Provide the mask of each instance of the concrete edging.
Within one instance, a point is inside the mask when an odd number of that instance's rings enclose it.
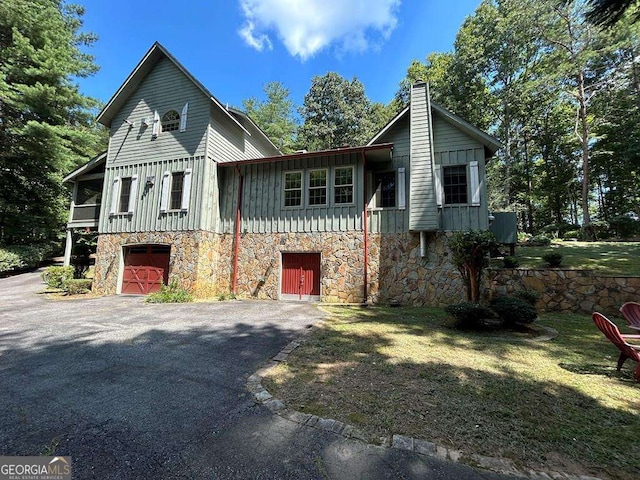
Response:
[[[445,447],[428,441],[402,435],[394,434],[391,439],[386,437],[374,438],[351,425],[335,420],[293,410],[287,407],[283,401],[274,397],[262,385],[262,379],[269,370],[286,361],[291,353],[306,341],[304,337],[310,333],[311,329],[301,337],[290,342],[277,354],[247,379],[246,387],[253,396],[256,403],[263,405],[276,415],[301,425],[340,435],[346,438],[358,440],[372,445],[411,451],[422,455],[433,456],[446,460],[461,463],[502,474],[531,479],[582,480],[603,480],[597,477],[582,475],[574,475],[560,472],[550,471],[519,470],[511,460],[498,457],[491,457],[474,454],[467,454],[459,450]],[[549,328],[547,334],[530,340],[547,341],[557,336],[557,331]]]

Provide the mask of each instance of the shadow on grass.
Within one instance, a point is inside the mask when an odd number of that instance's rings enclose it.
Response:
[[[276,372],[268,381],[267,388],[273,388],[278,396],[297,409],[355,424],[373,436],[408,435],[461,449],[466,452],[511,458],[529,467],[583,474],[607,475],[613,478],[640,478],[640,421],[640,406],[637,401],[638,385],[626,377],[626,371],[621,375],[612,375],[612,369],[593,363],[593,353],[606,357],[607,343],[593,342],[597,335],[588,335],[578,344],[560,341],[518,344],[481,337],[473,332],[456,331],[432,325],[419,324],[414,318],[405,323],[396,316],[395,324],[389,316],[378,320],[373,313],[357,316],[362,324],[371,323],[373,330],[365,334],[354,331],[355,323],[338,321],[320,330],[291,357],[281,376]],[[548,356],[557,361],[562,370],[578,375],[594,375],[617,381],[605,387],[604,394],[615,399],[612,403],[603,402],[602,391],[592,397],[563,377],[551,377],[533,367],[519,368],[517,359],[527,360],[532,351]],[[388,354],[398,339],[376,330],[381,324],[407,335],[406,348],[433,349],[443,356],[419,361],[410,360],[411,354]],[[476,350],[495,359],[489,364],[477,363],[470,350]],[[577,332],[570,328],[570,336],[573,340]]]

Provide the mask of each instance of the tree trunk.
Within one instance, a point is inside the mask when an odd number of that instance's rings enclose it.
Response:
[[[590,224],[589,201],[589,131],[584,80],[584,72],[581,70],[578,75],[578,89],[579,111],[580,134],[582,154],[582,169],[583,173],[582,186],[582,205],[583,227]]]

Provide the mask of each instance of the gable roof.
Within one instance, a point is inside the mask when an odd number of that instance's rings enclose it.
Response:
[[[174,57],[170,54],[166,48],[156,41],[120,87],[97,116],[97,121],[105,126],[109,127],[114,117],[133,93],[140,85],[155,66],[161,59],[165,58],[172,62],[212,103],[217,108],[229,119],[251,137],[251,132],[218,100]],[[256,131],[265,138],[268,143],[278,150],[277,148],[247,115],[244,116],[256,127]]]
[[[86,163],[73,171],[63,178],[62,183],[66,183],[72,181],[77,177],[84,174],[89,172],[100,165],[106,161],[107,151],[104,151],[91,159]]]
[[[430,101],[432,110],[441,115],[443,119],[464,132],[484,145],[489,152],[493,155],[502,145],[496,138],[486,133],[460,117],[434,102]],[[376,142],[409,112],[411,106],[407,106],[383,127],[366,145],[371,145]]]

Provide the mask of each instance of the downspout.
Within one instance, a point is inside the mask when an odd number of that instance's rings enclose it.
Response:
[[[363,273],[364,277],[363,294],[363,304],[367,304],[368,294],[368,252],[369,248],[368,241],[368,220],[367,197],[367,185],[366,162],[364,150],[361,150],[363,169],[363,219],[364,241],[364,252]]]
[[[239,248],[241,228],[241,211],[243,184],[243,176],[238,166],[236,165],[236,170],[238,174],[238,196],[236,210],[234,234],[234,254],[232,280],[232,292],[235,296],[237,293],[238,265],[239,261]]]

